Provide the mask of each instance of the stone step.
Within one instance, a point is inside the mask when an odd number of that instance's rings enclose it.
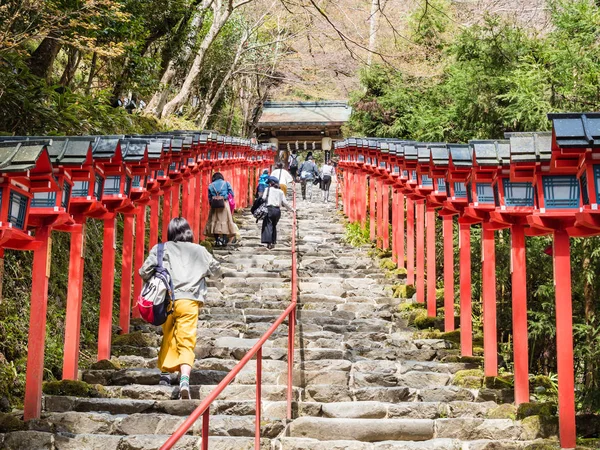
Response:
[[[341,440],[320,441],[315,439],[305,438],[282,437],[272,441],[273,448],[277,450],[353,450],[523,450],[535,443],[531,441],[495,440],[462,441],[454,439],[434,439],[423,441],[386,441],[370,443],[357,441]],[[546,448],[559,448],[556,446],[549,446]]]
[[[482,439],[495,440],[528,440],[528,433],[518,422],[508,419],[457,418],[445,419],[372,419],[322,418],[304,416],[294,420],[287,426],[286,435],[292,437],[307,437],[322,441],[333,440],[353,440],[369,442],[373,442],[390,440],[395,441],[425,441],[435,439],[455,439],[463,441],[469,441]]]
[[[478,403],[462,402],[443,403],[439,402],[409,402],[389,403],[376,401],[324,403],[316,402],[294,401],[292,407],[294,417],[307,416],[333,418],[410,418],[419,419],[456,418],[486,418],[498,405],[493,402]],[[87,398],[52,396],[46,396],[44,400],[44,412],[102,412],[115,415],[139,413],[154,413],[178,416],[189,416],[202,401],[198,399],[189,401],[173,400],[149,400],[114,398]],[[218,415],[233,415],[240,416],[255,415],[256,400],[217,400],[211,405],[211,413]],[[263,416],[272,419],[286,419],[287,402],[262,400]]]
[[[137,434],[124,436],[101,434],[88,434],[52,433],[40,431],[22,431],[0,435],[0,443],[5,450],[89,450],[159,450],[170,436],[166,434],[162,435],[149,435]],[[244,437],[234,437],[210,436],[208,450],[254,450],[254,438]],[[186,435],[173,448],[177,450],[201,448],[202,437]],[[261,450],[271,450],[271,444],[269,439],[263,438],[261,442]]]

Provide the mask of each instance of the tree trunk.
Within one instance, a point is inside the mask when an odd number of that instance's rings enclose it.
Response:
[[[70,47],[68,51],[68,59],[60,81],[60,85],[66,87],[70,86],[80,62],[81,58],[81,53],[77,48]]]
[[[58,39],[59,35],[55,32],[51,32],[39,45],[31,55],[28,61],[28,66],[32,74],[33,74],[49,82],[51,81],[52,70],[56,57],[62,46],[62,45]]]
[[[167,101],[168,93],[168,86],[171,82],[177,71],[175,58],[171,58],[164,73],[163,74],[160,81],[160,88],[154,94],[147,106],[146,110],[152,114],[157,115],[158,111],[161,111]],[[201,28],[202,22],[202,14],[196,14],[192,20],[191,27],[187,37],[186,38],[186,42],[180,62],[187,63],[191,55],[192,50],[191,45],[196,38],[198,30]]]
[[[370,23],[369,46],[369,53],[367,57],[367,65],[371,67],[374,52],[376,51],[377,40],[377,36],[382,5],[380,4],[380,0],[372,0],[371,6]]]
[[[225,24],[231,15],[232,9],[226,5],[224,6],[220,3],[213,5],[214,12],[213,21],[209,30],[198,49],[192,65],[178,94],[164,106],[160,115],[162,118],[172,114],[182,105],[187,101],[191,92],[193,84],[198,76],[201,70],[208,50],[219,34]]]
[[[90,65],[90,69],[88,78],[85,90],[85,95],[89,95],[95,74],[97,63],[97,54],[95,51],[92,56],[92,59]]]

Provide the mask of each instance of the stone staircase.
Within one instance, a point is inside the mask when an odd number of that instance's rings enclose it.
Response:
[[[414,333],[398,315],[398,304],[407,300],[391,298],[389,287],[393,284],[364,249],[353,248],[343,243],[344,227],[332,204],[298,202],[300,288],[294,376],[294,421],[286,422],[287,324],[283,324],[263,349],[263,389],[262,448],[274,450],[398,450],[402,449],[453,450],[517,450],[542,441],[540,432],[512,419],[496,419],[499,405],[480,391],[452,385],[455,372],[476,367],[472,363],[447,362],[456,352],[448,341],[433,339],[414,339]],[[241,243],[213,251],[223,264],[222,278],[210,281],[210,293],[198,326],[197,358],[191,378],[193,401],[178,401],[178,379],[172,376],[172,386],[158,386],[160,372],[155,368],[160,329],[136,322],[135,333],[114,339],[114,357],[82,372],[83,381],[97,386],[93,397],[46,395],[42,419],[29,422],[26,430],[0,435],[0,448],[12,449],[87,450],[156,450],[283,312],[290,300],[291,255],[290,251],[291,215],[284,210],[279,227],[279,246],[270,251],[260,245],[260,229],[248,211],[241,214]],[[209,448],[216,450],[254,449],[255,364],[251,361],[211,407]],[[199,448],[201,423],[197,423],[175,448],[188,449]]]

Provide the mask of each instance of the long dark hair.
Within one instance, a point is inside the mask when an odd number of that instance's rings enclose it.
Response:
[[[193,242],[194,238],[193,232],[188,222],[185,218],[179,217],[171,220],[168,226],[167,235],[167,240],[174,242]]]
[[[217,180],[223,180],[224,182],[224,178],[223,175],[219,172],[215,172],[212,176],[212,182],[215,182]]]

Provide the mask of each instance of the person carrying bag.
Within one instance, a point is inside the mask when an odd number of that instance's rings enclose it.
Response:
[[[209,215],[204,234],[208,236],[215,236],[215,246],[225,246],[231,238],[236,236],[237,228],[233,220],[232,212],[229,206],[230,200],[234,198],[234,193],[230,183],[226,182],[222,174],[216,171],[212,178],[212,182],[208,188],[208,195],[210,207]]]

